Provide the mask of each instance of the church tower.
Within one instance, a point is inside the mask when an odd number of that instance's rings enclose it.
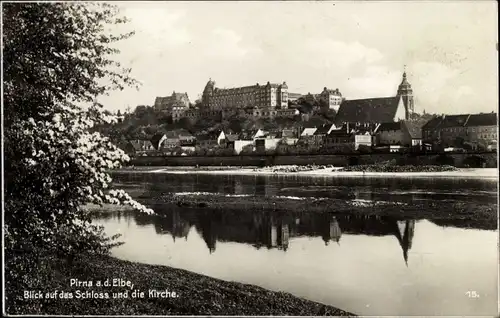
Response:
[[[410,84],[407,80],[406,71],[404,71],[402,81],[398,88],[397,95],[397,96],[402,98],[405,108],[406,116],[405,114],[406,119],[410,119],[411,115],[414,111],[414,104],[413,91]]]

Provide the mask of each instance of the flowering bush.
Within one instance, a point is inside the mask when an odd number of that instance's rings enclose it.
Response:
[[[81,207],[88,203],[127,204],[142,212],[152,214],[152,210],[141,205],[123,191],[112,189],[110,170],[118,168],[129,159],[127,155],[99,133],[89,131],[93,126],[114,120],[112,116],[104,114],[102,106],[95,102],[97,97],[114,89],[123,89],[124,85],[138,84],[128,76],[130,69],[124,69],[110,58],[117,50],[111,46],[115,42],[126,38],[133,33],[118,36],[106,34],[106,26],[123,23],[127,20],[116,16],[119,12],[110,5],[99,3],[10,3],[3,6],[4,110],[5,232],[6,262],[22,259],[31,261],[31,265],[11,266],[6,273],[12,281],[35,262],[37,257],[48,251],[53,251],[71,258],[83,252],[108,252],[114,238],[105,237],[102,229],[91,224],[90,215]]]

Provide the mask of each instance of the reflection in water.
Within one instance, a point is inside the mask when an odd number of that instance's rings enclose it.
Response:
[[[270,214],[255,212],[243,215],[229,211],[223,213],[186,210],[166,212],[165,217],[128,213],[103,215],[98,222],[113,234],[125,224],[133,224],[123,232],[125,244],[115,250],[114,255],[127,260],[178,267],[219,278],[253,284],[279,291],[287,291],[308,299],[326,303],[363,315],[440,315],[489,314],[495,306],[497,261],[494,250],[498,242],[493,231],[437,227],[428,221],[403,220],[387,217],[318,214],[314,215]],[[460,291],[472,285],[484,292],[480,301],[465,303]],[[415,236],[417,224],[419,235]],[[165,240],[165,235],[174,238]]]
[[[153,208],[164,216],[151,216],[135,213],[127,213],[122,216],[129,220],[133,218],[137,224],[142,226],[153,224],[157,234],[169,234],[174,239],[183,238],[187,239],[190,229],[194,227],[205,242],[210,253],[216,252],[217,242],[234,242],[248,244],[258,249],[262,248],[282,250],[286,252],[289,247],[291,239],[302,236],[313,237],[321,237],[327,247],[331,241],[339,244],[343,233],[374,236],[394,236],[401,247],[404,261],[408,263],[408,252],[411,248],[414,234],[415,220],[400,220],[390,217],[342,215],[333,215],[328,213],[311,215],[304,213],[299,216],[288,214],[277,215],[261,212],[257,212],[245,214],[215,211],[205,211],[190,209],[168,211],[162,209],[160,204]],[[116,217],[121,218],[120,213]]]
[[[493,231],[483,231],[497,229],[496,221],[464,217],[459,207],[496,209],[497,197],[497,182],[489,180],[436,179],[313,178],[300,176],[251,176],[144,174],[115,175],[116,186],[124,188],[140,201],[157,202],[162,200],[149,200],[168,193],[191,192],[220,193],[233,196],[235,200],[241,195],[299,197],[325,197],[344,200],[357,200],[370,214],[370,205],[383,201],[430,206],[447,212],[438,220],[410,220],[394,217],[342,214],[338,211],[328,211],[324,213],[246,211],[226,209],[222,211],[157,204],[150,207],[163,216],[151,216],[129,213],[102,215],[98,221],[112,234],[122,231],[125,244],[113,250],[113,255],[127,260],[178,267],[222,279],[258,285],[272,290],[289,292],[297,296],[329,304],[362,315],[386,315],[397,316],[420,315],[491,315],[496,313],[497,303],[498,235]],[[462,292],[472,288],[481,293],[481,299],[467,299]]]
[[[395,234],[403,251],[403,255],[406,265],[408,265],[408,253],[409,249],[411,249],[415,226],[415,221],[405,221],[397,221],[398,230],[400,230]]]

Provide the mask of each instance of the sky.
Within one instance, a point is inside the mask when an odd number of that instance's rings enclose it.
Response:
[[[134,109],[138,105],[153,105],[156,96],[168,96],[174,92],[187,92],[192,103],[199,97],[210,77],[219,88],[286,82],[291,93],[319,93],[326,87],[333,89],[338,88],[346,99],[395,96],[405,68],[415,96],[415,111],[448,114],[490,112],[498,110],[498,62],[497,1],[461,1],[425,1],[391,2],[338,1],[248,2],[130,2],[114,3],[131,22],[112,31],[121,32],[136,30],[134,36],[116,45],[122,52],[115,57],[124,66],[132,68],[131,75],[142,83],[140,90],[132,88],[112,93],[100,99],[108,110]]]

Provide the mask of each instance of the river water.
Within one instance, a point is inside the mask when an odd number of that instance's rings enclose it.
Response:
[[[161,204],[154,204],[153,208],[164,216],[146,216],[131,212],[102,213],[95,221],[104,226],[108,234],[121,233],[124,244],[113,250],[113,255],[121,259],[151,264],[168,265],[221,279],[257,285],[271,290],[288,292],[294,295],[334,306],[359,315],[483,315],[490,316],[498,314],[498,234],[495,222],[462,222],[452,219],[430,220],[328,213],[320,214],[303,213],[272,215],[257,210],[239,214],[231,211],[208,212],[198,208],[185,208],[170,210]],[[497,203],[497,182],[492,180],[371,178],[333,178],[286,176],[248,176],[130,173],[114,175],[116,186],[125,189],[136,199],[155,198],[170,193],[188,196],[194,193],[217,193],[233,196],[236,201],[239,196],[280,196],[295,200],[301,197],[328,197],[329,193],[345,194],[345,198],[360,206],[369,206],[378,202],[409,204],[425,201],[448,209],[456,202],[477,202],[479,208]]]

